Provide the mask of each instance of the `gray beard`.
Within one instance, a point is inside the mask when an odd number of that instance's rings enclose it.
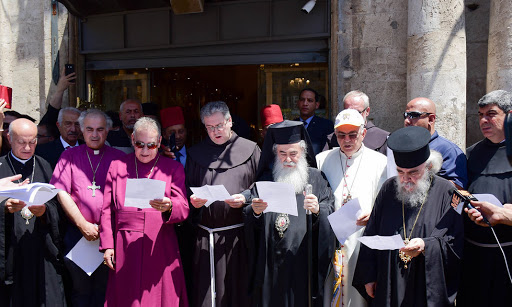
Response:
[[[409,191],[405,190],[404,185],[400,181],[398,175],[395,179],[395,184],[397,191],[397,199],[405,204],[410,208],[417,207],[424,203],[424,202],[428,196],[429,189],[431,185],[431,179],[432,175],[430,171],[426,170],[422,178],[418,180],[413,191]]]
[[[285,167],[283,163],[279,159],[277,155],[274,162],[273,175],[274,181],[287,183],[292,185],[294,189],[296,194],[302,193],[305,187],[308,182],[308,166],[307,161],[305,155],[302,155],[299,160],[295,167],[291,168]],[[296,163],[290,162],[294,165]]]

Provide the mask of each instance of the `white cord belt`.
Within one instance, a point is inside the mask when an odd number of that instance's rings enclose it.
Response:
[[[490,244],[480,243],[467,238],[465,238],[466,241],[476,246],[487,248],[499,248],[499,245],[497,244]],[[512,242],[504,242],[506,243],[501,243],[501,246],[512,246]]]
[[[215,264],[214,257],[214,238],[213,234],[216,232],[219,232],[239,228],[244,226],[244,222],[239,224],[236,224],[224,227],[216,228],[209,228],[200,224],[198,226],[209,233],[209,246],[210,264],[211,294],[212,307],[215,307],[215,300],[216,296],[215,285],[215,267],[214,262]]]

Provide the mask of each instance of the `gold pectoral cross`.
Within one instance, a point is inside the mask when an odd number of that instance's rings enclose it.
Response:
[[[412,259],[412,257],[408,255],[401,251],[399,251],[399,256],[402,262],[403,260],[404,264],[404,268],[406,269],[408,268],[408,264]],[[405,239],[404,242],[405,245],[407,246],[409,242],[409,239]]]
[[[87,189],[91,189],[92,191],[92,197],[95,197],[95,190],[100,189],[100,186],[97,186],[95,183],[95,181],[93,181],[91,186],[88,186]]]

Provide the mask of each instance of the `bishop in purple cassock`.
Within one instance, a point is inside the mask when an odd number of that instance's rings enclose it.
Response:
[[[126,155],[121,151],[104,145],[111,121],[104,113],[98,110],[92,109],[81,114],[79,120],[86,144],[65,150],[62,154],[56,166],[50,183],[63,191],[59,193],[58,198],[66,214],[70,220],[69,226],[64,237],[64,254],[68,253],[83,236],[90,241],[99,239],[100,216],[103,203],[103,194],[107,172],[112,161],[120,158]],[[106,287],[109,269],[105,265],[101,265],[90,277],[73,262],[66,258],[65,262],[71,281],[66,290],[73,306],[103,306],[105,298]]]
[[[183,166],[178,162],[160,155],[157,148],[161,140],[159,129],[155,121],[144,116],[135,123],[132,139],[135,152],[113,162],[108,172],[104,191],[105,195],[101,218],[101,238],[100,250],[104,250],[104,260],[111,269],[109,277],[105,306],[154,306],[169,307],[188,306],[185,281],[174,224],[186,219],[189,212],[188,202],[185,196],[185,177]],[[164,198],[149,200],[149,208],[128,207],[125,200],[128,180],[144,178],[165,182]],[[148,205],[148,201],[141,201],[141,205]]]

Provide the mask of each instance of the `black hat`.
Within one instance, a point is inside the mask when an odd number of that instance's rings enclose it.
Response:
[[[275,156],[273,149],[273,144],[292,144],[300,142],[303,139],[306,143],[307,150],[306,154],[306,158],[309,166],[316,168],[316,161],[311,141],[307,132],[302,122],[296,121],[285,120],[281,122],[271,125],[267,131],[262,148],[262,152],[258,166],[257,177],[258,178],[267,171],[272,169],[272,163],[274,162]]]
[[[397,130],[390,135],[387,141],[387,145],[393,152],[396,165],[402,168],[413,168],[418,166],[425,162],[429,158],[430,154],[429,141],[430,143],[431,136],[430,132],[426,129],[422,127],[412,126],[408,126]]]

